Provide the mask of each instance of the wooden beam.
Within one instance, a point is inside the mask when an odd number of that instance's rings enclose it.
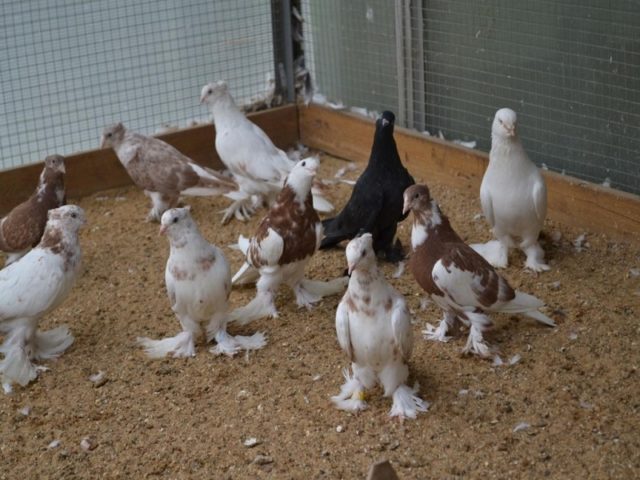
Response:
[[[604,233],[614,237],[637,238],[640,233],[640,197],[635,195],[589,183],[572,177],[544,171],[548,192],[548,214],[550,218],[575,227],[598,233]],[[417,181],[440,183],[458,189],[468,190],[478,197],[482,177],[488,163],[488,154],[401,128],[395,128],[395,137],[400,156]],[[349,160],[363,162],[368,161],[375,126],[373,121],[350,113],[338,111],[316,105],[299,108],[300,141],[307,146]]]
[[[68,198],[77,198],[107,189],[130,185],[131,181],[112,149],[98,149],[66,156],[66,173],[65,181]],[[220,169],[222,165],[215,151],[215,130],[212,124],[207,124],[158,135],[159,138],[172,145],[199,164]],[[5,214],[32,194],[36,186],[43,167],[43,163],[39,163],[0,172],[0,216]],[[262,128],[278,147],[286,148],[295,144],[298,139],[297,107],[293,105],[286,106],[249,114],[248,118]],[[96,132],[96,144],[100,133]]]

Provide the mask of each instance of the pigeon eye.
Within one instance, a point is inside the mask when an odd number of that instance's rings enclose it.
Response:
[[[106,137],[108,138],[112,137],[112,133],[107,133]]]
[[[416,199],[420,196],[417,194],[416,194],[414,195],[414,199]]]
[[[303,161],[301,165],[304,167],[306,166],[306,161]]]
[[[213,93],[213,90],[211,89],[209,89],[208,92],[209,95]]]
[[[361,251],[361,256],[364,257],[366,256],[366,251],[364,250]]]
[[[73,218],[77,218],[77,215],[74,211],[72,214],[71,212],[71,217]]]
[[[173,222],[173,223],[177,223],[178,221],[178,217],[174,217]]]

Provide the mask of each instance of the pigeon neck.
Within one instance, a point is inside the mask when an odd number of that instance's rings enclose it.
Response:
[[[49,222],[46,226],[41,240],[39,244],[40,248],[49,250],[51,253],[62,256],[64,260],[64,267],[65,271],[74,268],[79,264],[81,253],[79,246],[78,235],[77,230],[70,230],[62,226],[56,222]]]
[[[211,107],[211,111],[213,115],[213,120],[217,130],[218,129],[229,123],[245,118],[244,114],[240,111],[231,95],[227,93],[216,100]]]
[[[172,249],[182,249],[188,245],[197,248],[206,243],[206,242],[200,233],[195,223],[187,228],[183,228],[170,234],[170,244]]]
[[[374,264],[364,268],[357,268],[351,272],[350,286],[356,293],[369,291],[372,283],[379,278],[379,271],[377,265]]]
[[[46,168],[41,173],[37,190],[36,189],[36,194],[38,201],[42,201],[45,198],[53,194],[57,197],[58,203],[62,202],[64,195],[63,173],[50,170]]]
[[[414,222],[413,222],[411,238],[412,248],[415,249],[426,241],[428,237],[442,225],[446,227],[449,223],[447,217],[442,214],[435,200],[431,200],[430,209],[418,211],[414,212]]]
[[[287,183],[285,188],[288,187],[294,195],[294,201],[301,205],[301,206],[305,204],[310,194],[313,177],[304,177],[300,178],[296,177],[292,178],[290,177]]]
[[[376,134],[372,148],[371,158],[377,158],[380,165],[395,167],[401,162],[397,153],[397,149],[394,138],[390,132],[386,132],[382,133]]]
[[[497,158],[501,159],[506,158],[506,154],[508,154],[519,146],[520,143],[517,137],[507,138],[498,135],[492,134],[492,139],[491,154],[496,155],[497,153]]]

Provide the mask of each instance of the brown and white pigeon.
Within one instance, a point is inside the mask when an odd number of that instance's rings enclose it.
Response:
[[[66,326],[61,326],[45,332],[37,331],[39,320],[65,300],[74,284],[81,266],[81,251],[78,239],[78,230],[85,222],[84,212],[79,206],[67,205],[49,211],[45,231],[39,244],[19,260],[0,271],[0,332],[5,336],[0,351],[5,356],[0,363],[0,377],[6,392],[10,391],[13,382],[24,386],[36,378],[38,370],[43,368],[35,365],[31,362],[59,357],[73,342],[73,337]]]
[[[47,214],[49,210],[59,207],[66,203],[64,181],[65,169],[64,158],[59,155],[51,155],[46,157],[43,170],[40,176],[38,186],[29,199],[17,206],[6,216],[0,220],[0,251],[7,252],[6,266],[18,260],[32,248],[37,245],[41,238],[47,222]]]
[[[529,158],[517,134],[517,114],[512,110],[505,107],[496,112],[492,127],[492,142],[489,165],[484,175],[480,190],[480,195],[483,213],[491,227],[496,240],[483,244],[473,244],[473,248],[495,267],[502,268],[508,266],[508,248],[517,246],[526,254],[526,267],[537,272],[551,269],[544,261],[544,252],[538,241],[539,234],[543,226],[547,208],[547,194],[545,181],[539,169]]]
[[[339,278],[327,282],[311,280],[304,278],[305,267],[318,248],[322,237],[322,225],[312,202],[311,186],[318,167],[318,161],[314,158],[308,158],[298,162],[291,171],[275,202],[259,225],[256,234],[250,240],[241,236],[237,244],[246,257],[246,261],[241,268],[234,276],[232,281],[233,285],[249,283],[257,279],[257,296],[247,305],[234,310],[231,315],[233,320],[243,324],[267,316],[277,316],[274,300],[278,288],[283,281],[293,289],[298,306],[310,307],[324,296],[335,294],[343,290],[347,282],[346,278]]]
[[[427,338],[440,341],[448,341],[447,333],[459,320],[470,327],[469,336],[463,352],[489,357],[490,351],[483,338],[483,332],[493,325],[488,315],[492,313],[523,314],[548,326],[555,327],[554,321],[537,310],[544,306],[543,302],[534,296],[515,290],[495,270],[487,261],[461,239],[454,230],[425,185],[413,185],[404,192],[404,212],[413,211],[414,217],[411,238],[413,252],[408,263],[417,282],[445,314],[437,329],[428,331]]]
[[[126,130],[122,122],[105,128],[102,135],[101,148],[109,147],[113,148],[118,158],[127,171],[134,183],[145,191],[152,201],[152,208],[147,218],[148,220],[159,221],[164,211],[177,205],[180,195],[197,196],[207,196],[224,194],[238,189],[236,183],[232,180],[213,170],[197,164],[170,145],[159,139]]]
[[[277,148],[263,130],[248,119],[236,104],[228,89],[226,82],[208,83],[202,88],[200,102],[209,106],[216,129],[215,147],[221,160],[232,174],[239,187],[238,191],[231,192],[225,195],[235,202],[224,211],[223,224],[235,217],[243,222],[254,213],[254,198],[259,198],[270,206],[283,186],[284,180],[295,164],[284,151]],[[314,208],[322,212],[331,212],[334,206],[322,195],[323,184],[316,179],[312,188]]]
[[[417,387],[411,388],[406,385],[409,372],[407,363],[413,350],[413,336],[410,314],[403,296],[388,283],[377,267],[372,234],[366,233],[348,242],[346,255],[350,277],[348,288],[336,310],[336,330],[339,344],[351,361],[352,377],[346,368],[344,374],[346,381],[338,395],[331,398],[339,409],[354,411],[365,409],[364,391],[380,383],[384,390],[384,396],[394,398],[389,416],[403,418],[416,418],[418,412],[426,411],[429,405],[416,395]]]
[[[262,348],[266,343],[263,333],[257,333],[251,336],[232,336],[227,333],[226,328],[228,320],[228,301],[231,288],[231,274],[228,262],[221,250],[204,239],[190,213],[190,207],[169,209],[162,215],[160,233],[168,235],[170,245],[170,252],[165,271],[165,281],[172,309],[178,318],[183,331],[174,337],[157,340],[146,338],[138,338],[139,343],[143,346],[150,357],[158,358],[170,355],[174,357],[190,357],[195,355],[195,343],[201,337],[203,326],[208,341],[215,339],[218,344],[209,351],[217,355],[222,354],[232,356],[241,350],[253,350]]]

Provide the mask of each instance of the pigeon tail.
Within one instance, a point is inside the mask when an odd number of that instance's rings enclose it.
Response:
[[[388,415],[392,417],[397,417],[401,419],[408,418],[415,419],[419,412],[426,412],[429,407],[429,403],[423,400],[418,396],[416,394],[419,388],[417,384],[412,388],[402,384],[393,392],[393,402],[392,407]]]
[[[364,387],[355,377],[350,374],[348,369],[343,369],[343,375],[345,379],[345,383],[341,386],[341,390],[339,394],[331,397],[331,400],[338,409],[349,411],[356,411],[363,410],[368,406],[364,400]]]
[[[334,211],[334,205],[330,202],[320,193],[312,190],[312,194],[313,206],[316,211],[324,213],[328,213]]]
[[[469,244],[471,247],[489,263],[496,268],[506,268],[508,265],[508,249],[503,243],[498,240],[492,240],[486,243]]]
[[[521,313],[542,323],[549,326],[554,327],[556,326],[554,321],[550,318],[538,311],[538,309],[544,306],[544,302],[532,295],[520,291],[516,291],[516,296],[510,301],[500,306],[498,311],[505,313]]]
[[[33,345],[33,358],[39,360],[56,358],[62,354],[75,341],[67,326],[61,326],[45,332],[36,332],[35,335]]]
[[[241,350],[255,350],[260,349],[266,345],[266,338],[262,332],[258,332],[250,336],[235,336],[229,335],[225,330],[219,330],[215,335],[216,345],[210,349],[210,352],[216,355],[224,354],[229,356],[233,356]]]
[[[0,363],[0,376],[2,383],[10,385],[16,383],[25,386],[37,377],[37,368],[32,363],[27,353],[23,347],[19,345],[14,345],[5,351],[5,358]]]
[[[255,320],[266,317],[277,317],[278,315],[276,308],[275,309],[273,294],[270,292],[262,292],[257,294],[255,298],[246,305],[233,310],[230,314],[229,318],[229,322],[235,322],[240,325],[245,325]]]
[[[523,312],[524,315],[528,317],[536,320],[541,323],[550,327],[556,327],[554,320],[540,312],[536,310],[530,310],[532,311]]]
[[[341,277],[328,281],[323,281],[304,279],[300,282],[300,287],[313,296],[319,297],[318,300],[323,297],[341,293],[347,286],[349,281],[349,277]]]
[[[259,278],[259,271],[245,261],[240,269],[235,274],[232,279],[232,285],[244,285],[256,282]]]
[[[138,337],[137,342],[143,347],[150,358],[163,358],[169,356],[177,358],[186,357],[191,357],[195,356],[195,344],[192,332],[184,331],[173,337],[166,338],[159,340],[155,340],[144,337]]]

